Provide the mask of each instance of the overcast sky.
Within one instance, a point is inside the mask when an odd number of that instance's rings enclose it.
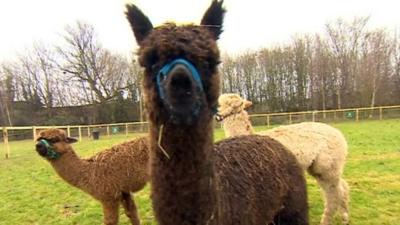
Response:
[[[105,47],[127,54],[137,48],[129,26],[123,14],[125,3],[135,3],[147,14],[155,26],[167,21],[174,21],[180,23],[185,23],[189,22],[198,23],[211,0],[87,0],[0,0],[0,59],[12,58],[16,52],[23,52],[24,48],[32,46],[33,41],[41,41],[51,44],[60,42],[60,35],[67,24],[72,24],[77,20],[85,21],[94,25],[101,41]],[[233,53],[289,41],[295,33],[324,33],[324,24],[340,17],[350,21],[356,16],[371,16],[369,27],[386,27],[390,29],[400,28],[400,0],[261,0],[225,0],[226,12],[224,31],[219,43],[223,51]]]

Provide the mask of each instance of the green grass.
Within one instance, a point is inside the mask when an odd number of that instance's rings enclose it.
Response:
[[[100,224],[102,220],[102,212],[100,204],[79,190],[68,185],[57,176],[50,165],[36,154],[33,141],[11,142],[11,159],[0,158],[0,225],[67,224],[80,224],[84,225]],[[349,143],[349,153],[345,171],[345,177],[351,188],[351,225],[400,225],[400,120],[387,120],[385,121],[376,121],[340,123],[332,124],[344,133]],[[102,137],[99,141],[85,140],[74,145],[79,154],[84,157],[127,139],[124,135],[116,135],[111,138]],[[323,203],[320,190],[315,181],[312,177],[308,177],[308,188],[310,208],[310,224],[318,224],[323,210]],[[155,224],[149,198],[149,188],[147,187],[135,195],[143,225]],[[121,209],[120,224],[129,224]],[[222,131],[218,129],[215,133],[216,139],[221,139],[224,135]],[[1,158],[4,154],[4,146],[0,144]],[[257,127],[256,130],[267,129],[264,127]],[[335,224],[341,224],[336,217]]]

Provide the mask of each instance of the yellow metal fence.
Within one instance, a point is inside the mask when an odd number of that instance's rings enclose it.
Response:
[[[395,118],[400,118],[400,105],[395,106],[370,107],[356,108],[341,109],[331,110],[317,110],[313,111],[291,112],[280,113],[258,114],[251,114],[250,117],[252,124],[256,126],[263,125],[269,126],[274,125],[279,125],[297,123],[307,121],[330,122],[357,121],[364,120],[379,120]]]
[[[132,122],[130,123],[120,123],[108,124],[86,125],[57,126],[30,126],[8,127],[0,127],[0,130],[2,133],[1,139],[3,140],[5,151],[5,156],[6,158],[10,157],[10,149],[9,142],[15,140],[22,140],[31,139],[35,141],[37,134],[42,130],[52,128],[56,128],[63,129],[67,132],[68,136],[78,137],[81,142],[83,137],[92,137],[93,132],[97,132],[102,135],[109,137],[114,134],[125,134],[127,137],[129,133],[142,133],[147,132],[148,127],[146,122]]]
[[[395,106],[370,107],[328,110],[321,110],[297,112],[276,113],[262,114],[251,114],[250,118],[254,126],[266,125],[267,126],[289,124],[307,121],[332,122],[371,120],[379,120],[395,118],[400,118],[400,105]],[[114,134],[124,134],[128,136],[129,133],[140,133],[147,132],[148,129],[147,122],[132,122],[130,123],[98,124],[99,125],[82,125],[60,126],[31,126],[9,127],[0,127],[2,134],[1,138],[4,145],[5,158],[10,157],[10,147],[9,142],[15,140],[23,140],[30,139],[34,140],[40,130],[52,128],[57,128],[66,130],[67,134],[70,136],[78,137],[81,142],[83,137],[91,137],[93,132],[96,131],[103,135],[110,136]]]

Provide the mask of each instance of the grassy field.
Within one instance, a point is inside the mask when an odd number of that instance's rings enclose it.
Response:
[[[34,150],[34,143],[30,141],[11,142],[11,158],[6,161],[3,157],[4,146],[0,145],[1,156],[0,161],[0,225],[54,224],[58,225],[83,224],[87,225],[100,224],[102,220],[102,211],[99,203],[79,190],[71,187],[61,180],[46,161],[39,157]],[[345,170],[345,177],[351,188],[351,225],[400,225],[400,120],[387,120],[385,121],[370,121],[354,123],[337,123],[332,125],[338,128],[345,134],[350,146],[348,159]],[[124,135],[117,135],[110,138],[103,138],[97,141],[85,140],[74,145],[79,155],[85,157],[112,145],[127,140]],[[318,224],[323,207],[321,193],[314,179],[308,176],[308,186],[310,209],[310,224]],[[149,188],[147,187],[135,195],[143,224],[147,225],[155,224],[149,198]],[[129,224],[121,209],[120,224]],[[218,129],[215,134],[217,140],[223,138],[223,132]],[[256,127],[258,131],[266,127]],[[338,217],[335,224],[340,224]]]

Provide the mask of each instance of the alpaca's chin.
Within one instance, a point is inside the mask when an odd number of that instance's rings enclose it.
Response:
[[[174,124],[180,126],[190,126],[196,124],[200,116],[201,104],[199,103],[195,104],[194,103],[190,104],[172,105],[167,106],[167,111],[169,115],[169,121]]]
[[[198,121],[201,114],[202,109],[205,104],[205,100],[204,93],[198,89],[197,90],[194,88],[189,90],[185,90],[185,88],[177,87],[170,88],[170,86],[165,88],[166,90],[166,98],[162,100],[164,108],[165,108],[168,115],[168,121],[175,125],[182,126],[189,126],[194,125]]]
[[[37,153],[41,156],[44,157],[45,157],[47,153],[47,149],[43,148],[36,148]]]

